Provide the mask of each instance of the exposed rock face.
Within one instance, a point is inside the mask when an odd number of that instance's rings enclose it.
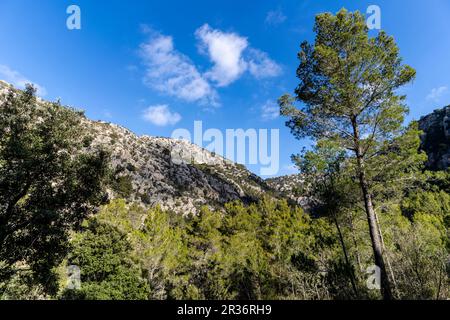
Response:
[[[432,170],[444,170],[450,167],[450,105],[442,109],[434,111],[434,112],[424,117],[419,120],[419,127],[424,133],[422,137],[422,148],[428,155],[427,167]]]
[[[220,208],[229,201],[240,200],[246,203],[256,201],[264,195],[276,195],[263,179],[253,174],[243,166],[225,159],[186,141],[165,138],[145,136],[140,137],[129,130],[114,124],[98,121],[93,121],[81,116],[81,123],[85,130],[79,133],[89,141],[86,146],[88,152],[94,151],[100,148],[108,151],[111,155],[111,165],[116,181],[109,192],[111,198],[126,198],[127,200],[139,202],[147,206],[159,205],[163,210],[171,210],[180,214],[195,214],[203,205]],[[0,102],[6,93],[13,87],[4,81],[0,81]],[[45,108],[45,101],[38,98],[38,106]]]
[[[236,200],[247,202],[255,201],[270,190],[269,186],[260,178],[250,172],[244,167],[225,159],[186,141],[146,136],[139,137],[130,131],[117,125],[103,122],[95,122],[85,119],[84,123],[94,138],[92,148],[104,148],[110,151],[112,156],[112,164],[117,176],[128,177],[132,185],[132,190],[128,196],[129,200],[138,201],[150,206],[159,205],[164,209],[171,210],[183,214],[195,214],[201,206],[206,205],[212,207]]]
[[[266,180],[270,187],[278,192],[283,197],[291,200],[297,204],[303,206],[307,206],[307,200],[302,194],[302,187],[304,180],[301,174],[295,174],[291,175],[283,176]]]

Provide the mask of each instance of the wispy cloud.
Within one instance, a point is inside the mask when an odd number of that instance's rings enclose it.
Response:
[[[268,54],[264,52],[257,49],[252,49],[252,47],[249,51],[249,55],[248,60],[249,71],[255,78],[260,79],[275,77],[280,75],[282,71],[281,67],[277,63],[271,59]]]
[[[431,91],[427,96],[426,99],[435,102],[440,102],[440,100],[444,95],[448,93],[448,87],[446,86],[439,86],[441,87],[433,88]]]
[[[155,105],[151,106],[144,110],[143,115],[143,119],[157,126],[161,126],[174,125],[179,122],[182,118],[180,114],[175,112],[171,112],[168,105]]]
[[[212,29],[207,23],[196,31],[197,39],[200,41],[199,46],[202,52],[207,54],[213,63],[212,69],[206,73],[206,77],[216,83],[217,86],[221,87],[229,85],[241,77],[247,71],[253,76],[258,79],[275,77],[281,74],[281,67],[274,61],[269,56],[266,52],[251,47],[247,39],[234,32],[226,32],[216,29]]]
[[[213,68],[205,75],[219,86],[226,86],[233,82],[243,74],[247,68],[247,64],[244,60],[242,56],[243,51],[248,47],[248,42],[246,38],[242,37],[235,33],[225,33],[219,30],[212,29],[208,24],[205,24],[196,31],[196,35],[200,42],[200,49],[206,51],[214,64]]]
[[[45,96],[47,93],[46,89],[42,86],[30,80],[17,71],[16,71],[5,65],[0,65],[0,79],[1,79],[9,83],[18,88],[23,89],[25,88],[26,84],[30,84],[34,85],[37,91],[37,95],[41,96]]]
[[[281,74],[281,67],[264,52],[258,49],[252,48],[246,38],[234,32],[226,32],[211,28],[207,23],[196,30],[195,34],[200,52],[206,55],[212,63],[212,67],[205,72],[200,72],[198,67],[185,55],[175,49],[173,38],[155,31],[148,27],[143,28],[143,32],[149,35],[149,39],[139,47],[145,70],[144,83],[154,90],[190,102],[198,102],[204,105],[215,107],[219,105],[219,97],[216,88],[225,87],[236,81],[246,72],[257,79],[261,79],[275,77]]]
[[[172,37],[153,32],[149,40],[145,43],[141,44],[141,53],[146,69],[144,80],[146,85],[160,92],[191,102],[200,102],[212,105],[217,105],[217,94],[206,79],[201,74],[196,67],[187,56],[175,50]]]
[[[274,101],[270,100],[268,100],[261,108],[261,116],[262,120],[267,121],[274,120],[278,118],[280,114],[280,109],[278,105]]]
[[[276,9],[278,10],[273,10],[268,12],[266,16],[265,23],[269,25],[278,25],[284,22],[287,18],[280,9]]]

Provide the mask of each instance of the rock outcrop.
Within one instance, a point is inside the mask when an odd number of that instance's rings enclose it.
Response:
[[[294,174],[273,178],[267,179],[266,181],[273,190],[277,190],[280,196],[284,198],[288,199],[299,205],[303,206],[307,206],[307,199],[303,196],[303,192],[302,187],[304,183],[304,180],[301,174]]]
[[[126,129],[114,124],[103,122],[96,122],[85,119],[84,124],[94,138],[91,148],[101,148],[109,150],[112,156],[112,166],[119,181],[129,181],[131,189],[124,196],[130,200],[139,202],[151,206],[159,205],[163,209],[171,210],[183,214],[195,214],[201,206],[219,207],[228,202],[238,200],[245,202],[257,201],[264,194],[271,193],[271,189],[265,181],[247,170],[244,166],[234,163],[186,141],[166,138],[146,136],[138,136]],[[121,191],[120,185],[116,193]]]
[[[79,114],[83,130],[79,133],[89,140],[84,151],[93,152],[101,148],[109,152],[111,156],[111,168],[113,172],[113,182],[109,191],[110,198],[123,198],[127,200],[140,203],[145,206],[154,206],[158,205],[163,209],[186,215],[191,214],[196,214],[203,205],[213,208],[222,208],[225,203],[238,200],[248,203],[256,201],[265,195],[274,196],[278,195],[264,180],[247,170],[244,166],[232,162],[195,145],[187,141],[159,137],[145,136],[138,136],[128,129],[115,124],[99,121],[93,121]],[[10,89],[16,90],[5,81],[0,81],[0,101]],[[38,106],[44,108],[47,102],[38,98]]]
[[[450,167],[450,105],[442,109],[436,110],[432,113],[419,119],[419,127],[424,133],[422,137],[422,149],[427,153],[428,157],[427,167],[432,170],[444,170]]]

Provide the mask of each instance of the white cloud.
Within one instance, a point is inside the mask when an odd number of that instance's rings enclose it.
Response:
[[[145,84],[154,89],[163,93],[191,102],[199,101],[213,106],[217,105],[217,93],[200,73],[187,56],[175,50],[172,37],[154,33],[151,37],[149,41],[141,45],[141,52],[146,68],[146,73],[144,79]]]
[[[33,84],[35,87],[37,91],[37,95],[40,96],[45,96],[47,93],[45,88],[35,83],[34,83],[18,72],[4,65],[0,65],[0,79],[1,79],[9,83],[18,88],[23,89],[24,89],[26,84]]]
[[[277,10],[269,11],[266,16],[265,23],[271,25],[277,25],[283,23],[287,18],[280,9]]]
[[[247,39],[235,33],[229,33],[211,28],[207,23],[195,31],[200,51],[208,56],[213,65],[208,71],[202,74],[189,58],[175,49],[172,37],[160,34],[147,27],[143,31],[149,35],[149,40],[141,45],[140,50],[145,70],[144,83],[149,87],[162,93],[191,102],[198,102],[214,107],[219,105],[216,87],[226,87],[238,79],[246,72],[258,79],[278,76],[281,72],[281,67],[264,52],[250,47]]]
[[[280,115],[280,109],[278,105],[274,101],[270,100],[268,100],[261,108],[261,116],[262,120],[267,121],[273,120],[277,119]]]
[[[226,86],[238,79],[247,69],[247,65],[242,56],[243,51],[248,47],[248,43],[247,39],[234,33],[225,33],[219,30],[213,29],[207,24],[205,24],[196,31],[197,38],[201,41],[200,46],[201,49],[206,51],[214,65],[212,69],[206,74],[208,78],[217,83],[218,86]]]
[[[281,74],[281,67],[274,61],[269,57],[267,53],[264,52],[257,49],[249,49],[249,56],[248,61],[249,71],[255,78],[260,79],[266,78],[275,77]]]
[[[237,80],[247,71],[253,76],[258,79],[274,77],[278,76],[281,72],[281,67],[274,61],[270,58],[268,54],[260,50],[251,47],[247,39],[235,33],[227,33],[216,29],[212,29],[207,23],[196,31],[196,35],[201,44],[199,44],[201,51],[207,53],[210,59],[214,64],[211,70],[206,73],[206,77],[214,82],[220,87],[226,86]]]
[[[433,88],[429,94],[428,93],[427,99],[435,102],[439,102],[441,97],[447,93],[448,92],[448,88],[445,86],[440,86],[442,87]]]
[[[181,115],[175,112],[171,112],[168,105],[156,105],[148,107],[143,114],[143,119],[155,125],[160,126],[174,125],[182,119]]]

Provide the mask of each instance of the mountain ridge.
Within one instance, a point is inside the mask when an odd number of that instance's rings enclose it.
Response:
[[[147,135],[139,136],[126,127],[109,122],[92,120],[83,115],[80,119],[84,132],[80,133],[87,139],[85,149],[89,152],[102,149],[109,152],[111,157],[110,165],[113,172],[113,185],[108,191],[109,199],[120,198],[146,206],[159,206],[164,210],[168,210],[185,215],[198,213],[202,206],[207,206],[213,209],[223,208],[223,204],[237,200],[247,203],[257,202],[263,196],[279,198],[280,194],[264,180],[241,165],[214,154],[188,141]],[[0,84],[0,96],[6,94],[9,89],[18,90],[3,80]],[[46,101],[38,97],[37,104],[44,106]]]
[[[303,207],[307,207],[307,200],[301,195],[302,178],[301,174],[296,174],[271,178],[265,180],[250,171],[244,166],[233,162],[196,145],[188,141],[148,135],[138,135],[124,126],[110,122],[90,119],[83,115],[80,119],[85,130],[84,134],[90,139],[87,151],[103,149],[110,153],[114,182],[108,193],[110,199],[120,198],[146,206],[159,206],[164,210],[169,210],[182,215],[197,214],[202,206],[207,206],[213,209],[220,209],[226,203],[238,200],[247,203],[255,202],[263,197],[282,198]],[[423,132],[421,148],[429,154],[428,167],[432,169],[446,169],[450,163],[450,105],[421,118],[418,125]],[[0,79],[0,97],[15,87]],[[38,97],[37,103],[44,105],[46,101]]]

